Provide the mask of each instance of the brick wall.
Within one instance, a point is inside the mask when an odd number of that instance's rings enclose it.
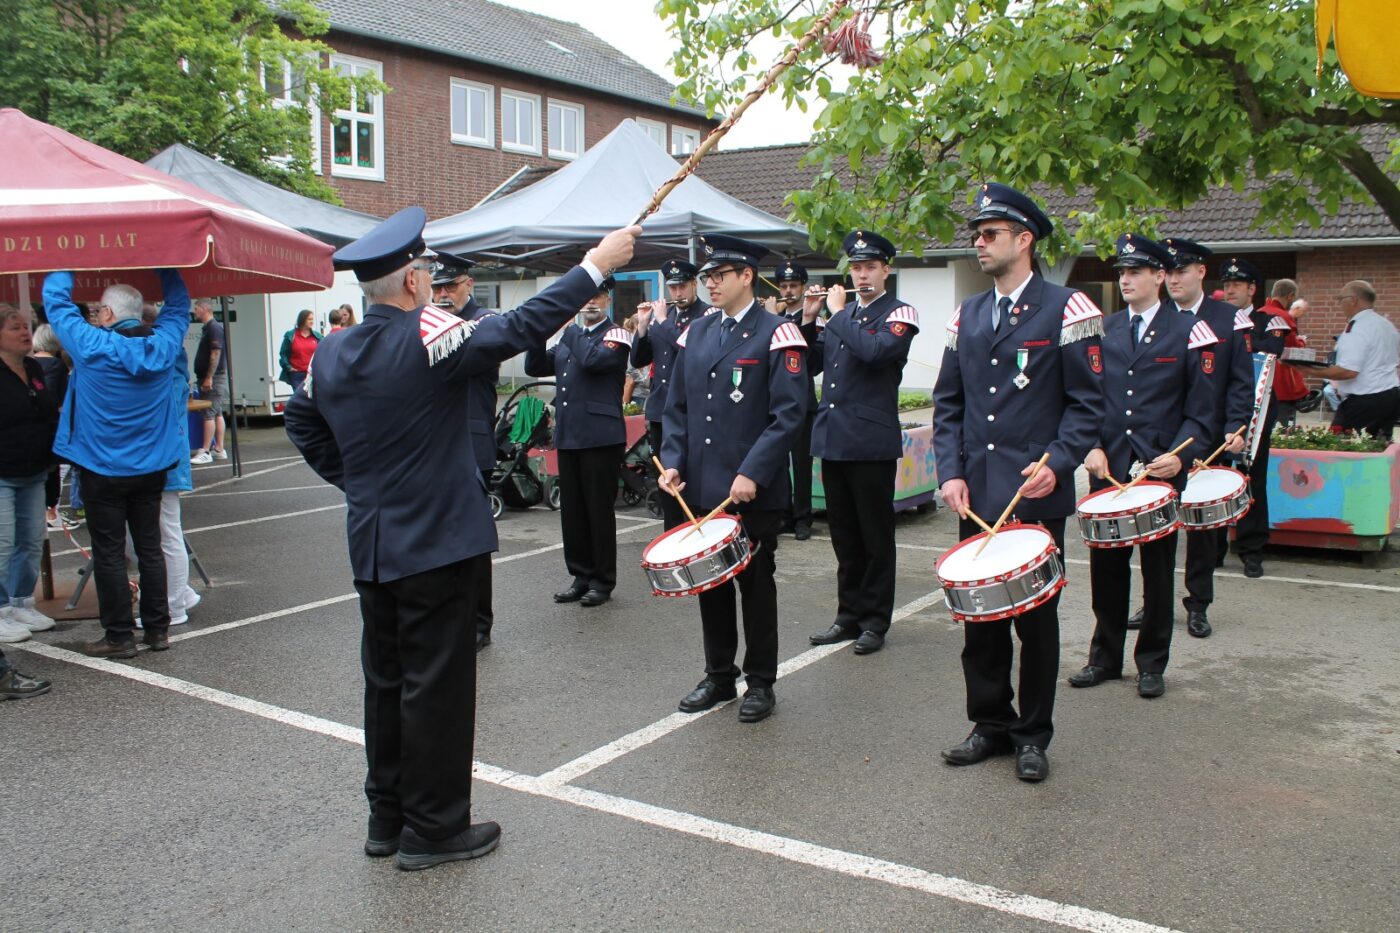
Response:
[[[642,117],[667,123],[668,131],[674,125],[699,130],[702,136],[714,125],[700,117],[506,71],[495,70],[459,59],[333,32],[326,41],[339,52],[382,63],[384,81],[390,89],[384,99],[384,182],[331,176],[332,144],[329,120],[321,119],[322,172],[349,207],[384,217],[409,204],[422,205],[433,219],[470,208],[524,165],[563,166],[567,161],[548,158],[547,101],[551,98],[584,106],[584,148],[592,146],[624,119]],[[454,77],[493,86],[494,149],[463,145],[451,142],[450,79]],[[541,97],[540,132],[544,155],[538,156],[501,150],[500,92],[503,87]]]
[[[1326,248],[1297,254],[1297,279],[1301,296],[1309,302],[1312,310],[1299,324],[1311,347],[1325,351],[1333,349],[1332,338],[1343,330],[1347,322],[1337,300],[1344,283],[1356,279],[1368,280],[1377,292],[1376,310],[1400,324],[1400,246]]]

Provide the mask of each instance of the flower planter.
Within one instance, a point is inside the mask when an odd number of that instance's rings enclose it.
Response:
[[[1271,449],[1269,479],[1270,543],[1275,544],[1378,552],[1386,546],[1389,536],[1400,523],[1400,444],[1391,444],[1385,451],[1372,453],[1319,450]]]
[[[931,424],[902,430],[903,452],[897,466],[894,504],[894,511],[902,511],[919,507],[934,501],[938,486],[936,463],[933,447],[933,432]],[[821,474],[821,459],[813,459],[813,475],[812,505],[814,510],[825,510],[825,497]]]

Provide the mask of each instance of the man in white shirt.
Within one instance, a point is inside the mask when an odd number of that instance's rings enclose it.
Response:
[[[1333,429],[1337,431],[1364,431],[1372,435],[1390,439],[1394,425],[1400,417],[1400,333],[1392,322],[1374,310],[1376,292],[1368,282],[1356,280],[1345,284],[1339,297],[1342,310],[1351,314],[1343,334],[1338,337],[1335,363],[1330,367],[1309,370],[1309,374],[1331,380],[1342,400],[1334,415]]]

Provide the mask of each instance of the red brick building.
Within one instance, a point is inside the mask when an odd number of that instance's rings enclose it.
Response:
[[[330,63],[352,73],[375,73],[389,89],[333,114],[314,114],[313,141],[322,173],[349,207],[383,217],[409,204],[423,205],[431,219],[467,210],[525,168],[557,166],[576,157],[626,118],[633,118],[671,152],[688,153],[714,125],[698,108],[672,101],[672,85],[580,26],[482,0],[396,0],[316,0],[331,22],[325,41],[335,50]]]

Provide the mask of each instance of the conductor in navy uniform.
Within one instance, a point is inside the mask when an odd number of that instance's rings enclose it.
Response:
[[[792,481],[792,498],[784,518],[783,531],[791,530],[797,540],[810,540],[813,515],[812,506],[812,488],[813,458],[811,450],[812,429],[817,407],[814,381],[808,378],[807,414],[791,455]],[[764,305],[770,312],[781,315],[800,327],[803,323],[804,294],[810,275],[802,264],[788,261],[776,268],[773,280],[779,291],[779,296],[765,299]],[[810,349],[806,359],[811,376],[811,354]]]
[[[709,234],[700,239],[707,261],[701,271],[711,296],[723,311],[694,319],[678,337],[672,384],[664,415],[661,488],[682,493],[695,514],[707,513],[732,496],[754,550],[750,563],[736,578],[699,594],[707,675],[679,704],[680,712],[697,713],[736,696],[737,623],[735,581],[741,593],[746,654],[742,665],[747,687],[739,712],[740,722],[757,722],[771,715],[775,704],[773,685],[777,677],[777,601],[774,554],[782,513],[789,496],[788,456],[801,425],[806,399],[805,340],[796,325],[765,310],[753,295],[759,262],[768,250],[736,237]]]
[[[980,531],[968,516],[969,508],[990,521],[1008,505],[1020,487],[1025,493],[1015,517],[1044,525],[1063,552],[1065,518],[1075,511],[1074,470],[1096,443],[1103,414],[1101,336],[1102,313],[1084,293],[1052,284],[1035,271],[1034,244],[1052,233],[1052,223],[1032,200],[1009,186],[985,184],[976,195],[972,242],[982,270],[993,278],[994,287],[963,302],[948,324],[947,343],[934,392],[934,441],[944,502],[960,516],[959,537],[967,539]],[[965,624],[964,668],[968,714],[975,727],[963,742],[941,753],[950,765],[969,765],[1016,750],[1016,776],[1032,783],[1049,775],[1047,748],[1053,734],[1053,709],[1059,657],[1058,594],[1039,607],[1008,620]],[[1011,688],[1013,624],[1021,643],[1019,687]],[[1047,466],[1030,479],[1036,461],[1048,451]]]
[[[809,339],[815,337],[812,370],[823,378],[822,395],[813,427],[812,454],[821,458],[828,524],[837,561],[837,614],[829,629],[808,639],[817,646],[856,638],[854,653],[863,655],[880,651],[891,624],[894,605],[896,561],[894,501],[896,470],[904,448],[898,408],[899,386],[919,320],[916,310],[885,289],[896,250],[888,239],[868,231],[854,231],[843,240],[855,293],[848,302],[842,285],[831,286],[826,302],[832,316],[823,324],[809,302],[804,317]]]
[[[1108,318],[1103,339],[1105,413],[1098,443],[1085,459],[1092,491],[1110,488],[1110,476],[1128,482],[1133,464],[1141,464],[1152,479],[1169,481],[1179,494],[1189,476],[1188,465],[1209,454],[1218,432],[1215,355],[1220,339],[1206,320],[1163,305],[1159,293],[1173,259],[1165,246],[1141,235],[1125,234],[1116,241],[1119,287],[1129,311]],[[1068,679],[1072,687],[1090,687],[1121,677],[1129,607],[1131,547],[1090,549],[1092,604],[1096,621],[1087,665]],[[1173,533],[1139,545],[1145,613],[1133,655],[1139,673],[1137,691],[1144,699],[1163,696],[1173,623],[1174,576],[1178,534]],[[1179,454],[1172,451],[1190,441]]]
[[[713,310],[697,293],[697,267],[687,260],[675,258],[664,263],[660,270],[665,282],[669,299],[644,303],[637,308],[636,332],[631,351],[631,363],[634,368],[653,367],[651,390],[643,409],[648,426],[648,442],[654,454],[659,454],[663,444],[663,418],[670,386],[674,379],[674,364],[679,336],[696,319]],[[668,530],[685,520],[682,510],[672,497],[662,495],[663,526]]]
[[[480,474],[462,467],[474,463],[470,418],[474,379],[507,358],[539,344],[572,317],[611,269],[630,261],[638,226],[610,233],[573,270],[514,312],[469,322],[430,305],[432,268],[422,237],[426,213],[415,207],[402,210],[335,254],[336,266],[353,270],[370,304],[362,323],[323,338],[304,386],[286,405],[286,431],[314,471],[346,493],[349,558],[363,617],[362,661],[365,674],[366,791],[371,809],[365,854],[382,857],[397,853],[399,868],[414,870],[491,852],[500,837],[497,823],[472,823],[470,802],[475,716],[476,659],[473,627],[481,563],[498,547],[495,527]]]
[[[558,455],[561,520],[565,565],[572,578],[570,586],[553,596],[555,603],[578,602],[587,608],[607,603],[617,582],[615,499],[626,434],[621,401],[633,334],[609,321],[608,310],[614,281],[609,276],[581,309],[576,323],[567,326],[558,343],[547,349],[536,347],[526,354],[525,372],[534,377],[552,376],[556,379],[554,445]]]
[[[499,365],[485,370],[472,378],[469,421],[476,466],[488,488],[497,460],[494,426],[497,408],[496,388],[499,382]],[[432,281],[433,305],[471,322],[496,312],[478,306],[472,294],[474,282],[470,270],[474,264],[471,260],[443,251],[435,251],[435,264]],[[493,623],[491,561],[480,562],[480,577],[478,581],[476,623],[476,647],[479,651],[491,642]]]

